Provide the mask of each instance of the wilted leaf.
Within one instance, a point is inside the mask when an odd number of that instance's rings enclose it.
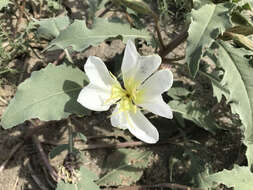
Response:
[[[133,28],[131,29],[129,25],[118,22],[110,22],[106,19],[100,18],[96,18],[91,30],[86,27],[85,21],[79,20],[75,20],[75,22],[71,24],[68,28],[60,32],[59,36],[54,40],[52,41],[51,46],[55,45],[63,49],[71,46],[75,51],[81,51],[87,48],[92,45],[93,46],[97,45],[107,39],[119,36],[123,36],[123,42],[125,42],[129,39],[142,38],[148,41],[151,40],[151,36],[149,34],[146,30],[140,31]]]
[[[187,41],[186,55],[186,59],[188,63],[189,69],[192,76],[195,76],[198,71],[199,67],[199,62],[203,55],[205,49],[209,48],[213,41],[228,28],[232,27],[232,24],[230,22],[229,12],[231,8],[231,3],[226,3],[214,4],[208,3],[210,4],[206,4],[197,10],[193,9],[191,14],[192,16],[192,21],[188,31],[189,35]]]
[[[87,110],[76,101],[78,95],[83,86],[87,84],[87,77],[82,71],[75,67],[68,66],[64,64],[60,66],[49,64],[46,68],[32,73],[31,77],[19,85],[17,92],[2,116],[1,125],[5,128],[10,128],[27,120],[33,118],[38,118],[43,121],[56,120],[68,117],[71,113],[82,114],[86,114],[90,111]]]
[[[105,175],[97,181],[97,184],[102,185],[107,185],[105,186],[111,185],[115,186],[120,185],[130,185],[136,182],[142,176],[143,170],[148,165],[149,159],[152,153],[148,151],[141,151],[130,149],[119,149],[109,156],[106,162],[105,167],[109,169],[110,171]]]

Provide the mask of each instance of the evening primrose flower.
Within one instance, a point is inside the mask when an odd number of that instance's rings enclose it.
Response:
[[[94,56],[90,56],[85,64],[84,69],[90,81],[89,85],[83,88],[80,93],[77,100],[83,106],[91,110],[98,111],[107,111],[111,105],[116,104],[116,106],[110,118],[113,126],[123,129],[127,129],[135,136],[139,139],[147,143],[156,143],[159,139],[159,134],[157,130],[149,120],[142,114],[141,109],[144,109],[163,117],[171,119],[173,117],[171,109],[163,100],[161,94],[171,88],[173,81],[173,77],[172,72],[168,69],[156,71],[161,63],[161,59],[159,55],[141,56],[139,55],[133,42],[129,40],[127,43],[121,68],[124,86],[123,88],[116,78],[109,72],[101,59]]]

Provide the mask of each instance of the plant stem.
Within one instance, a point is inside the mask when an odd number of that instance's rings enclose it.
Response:
[[[8,102],[0,96],[0,101],[2,102],[6,105],[8,105]]]
[[[66,51],[64,50],[53,63],[54,65],[58,65],[59,63],[60,62],[64,59],[66,55]]]
[[[69,154],[73,153],[74,141],[73,136],[73,132],[71,120],[72,119],[68,118],[68,133],[69,139],[68,146],[69,144],[68,148],[68,152]]]
[[[67,48],[65,48],[64,51],[66,54],[66,58],[67,58],[69,62],[74,63],[69,52]]]
[[[159,51],[164,51],[166,48],[163,41],[161,33],[161,29],[160,29],[158,16],[154,13],[152,15],[154,19],[155,25],[155,27],[159,41],[161,50]]]
[[[164,49],[165,50],[160,50],[159,55],[163,58],[172,51],[180,44],[187,39],[188,35],[188,25],[181,33],[172,40],[171,41]]]

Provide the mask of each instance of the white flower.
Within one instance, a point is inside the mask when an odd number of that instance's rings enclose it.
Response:
[[[171,109],[163,100],[161,94],[171,88],[173,81],[173,76],[171,71],[167,69],[157,71],[157,70],[161,63],[161,59],[159,55],[143,56],[139,55],[133,42],[129,40],[127,43],[121,68],[124,85],[123,89],[120,84],[114,76],[109,72],[101,59],[94,56],[90,56],[85,64],[84,69],[90,81],[89,85],[83,88],[80,93],[77,101],[85,107],[91,110],[98,111],[107,111],[112,104],[116,104],[116,107],[111,116],[111,122],[114,127],[118,127],[122,129],[127,129],[139,139],[147,143],[156,143],[159,139],[159,134],[157,130],[140,111],[141,108],[149,111],[155,114],[171,119],[173,117]]]

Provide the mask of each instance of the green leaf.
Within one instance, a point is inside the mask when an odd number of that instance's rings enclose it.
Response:
[[[237,4],[237,5],[242,7],[243,6],[248,5],[252,11],[253,9],[253,1],[251,0],[240,0]],[[235,1],[237,2],[239,0]]]
[[[56,146],[49,154],[49,158],[52,159],[56,156],[58,155],[65,150],[68,150],[69,145],[67,144],[63,144]]]
[[[55,45],[63,49],[71,46],[75,51],[81,51],[91,46],[95,46],[107,39],[119,36],[123,36],[123,42],[125,42],[129,39],[142,38],[150,42],[151,37],[146,30],[140,31],[130,27],[128,24],[124,24],[117,22],[110,22],[106,19],[100,18],[95,18],[93,26],[91,30],[86,27],[85,21],[81,20],[76,20],[66,29],[60,32],[59,36],[54,40],[52,42],[50,46],[51,47]]]
[[[96,182],[98,183],[96,184],[109,186],[126,185],[130,185],[134,183],[138,180],[139,180],[143,173],[143,169],[147,167],[148,165],[149,159],[152,153],[148,151],[139,151],[131,149],[119,149],[109,156],[105,164],[106,168],[110,169],[110,171]]]
[[[169,102],[169,106],[172,108],[173,112],[175,112],[179,114],[184,118],[193,122],[200,127],[213,133],[215,133],[215,129],[217,129],[217,124],[216,124],[214,119],[209,111],[200,107],[197,102],[191,101],[184,103],[184,101],[180,100],[174,100]]]
[[[217,98],[218,102],[220,102],[222,98],[222,94],[223,95],[229,96],[229,90],[227,89],[220,83],[221,81],[217,75],[218,75],[218,74],[214,72],[211,74],[200,71],[198,72],[205,76],[211,81],[213,89],[213,93],[216,98]]]
[[[86,76],[82,71],[75,67],[68,66],[65,64],[58,66],[52,65],[54,64],[49,64],[46,68],[32,73],[31,77],[19,85],[18,89],[14,97],[7,108],[2,117],[1,124],[4,128],[10,128],[27,120],[33,118],[38,118],[43,121],[56,120],[68,117],[71,113],[82,114],[87,114],[90,112],[80,105],[76,100],[81,89],[86,85],[88,80]]]
[[[5,7],[11,2],[8,0],[0,0],[0,10],[4,7]]]
[[[94,173],[90,171],[84,167],[81,167],[80,170],[81,175],[81,179],[79,183],[78,184],[78,188],[79,186],[80,190],[84,188],[86,189],[95,190],[99,190],[99,186],[95,183],[94,184],[94,180],[97,180],[98,178],[95,173]]]
[[[56,190],[79,190],[77,189],[76,188],[77,185],[75,184],[63,183],[65,182],[61,181],[57,184],[57,186]]]
[[[60,31],[66,28],[70,23],[69,18],[66,16],[62,16],[60,17],[45,19],[41,19],[37,21],[35,21],[35,25],[36,24],[40,25],[38,29],[38,31],[39,35],[47,39],[52,39],[56,37],[60,34]]]
[[[235,165],[233,169],[231,170],[226,170],[226,169],[220,172],[210,175],[207,177],[206,178],[207,181],[211,181],[215,182],[219,184],[220,183],[225,184],[228,188],[233,187],[234,187],[234,190],[250,190],[253,186],[253,175],[250,171],[248,167]]]
[[[109,1],[107,0],[87,0],[86,3],[87,3],[89,8],[87,10],[88,15],[88,19],[92,19],[92,20],[94,19],[96,15],[95,15],[97,11],[104,8],[106,3]]]
[[[207,178],[211,175],[209,173],[209,169],[207,166],[204,171],[198,174],[196,181],[196,183],[197,187],[198,187],[204,190],[211,190],[212,187],[213,189],[216,185],[210,180]]]
[[[210,0],[193,0],[193,5],[194,9],[198,9],[202,7],[203,5],[208,4],[212,4],[212,1]]]
[[[174,99],[174,100],[178,100],[182,98],[179,97],[186,97],[192,93],[187,89],[182,87],[173,87],[167,92],[167,96],[168,95]]]
[[[87,141],[87,137],[83,134],[80,132],[77,132],[73,133],[74,138],[78,138],[81,139],[85,144]]]
[[[221,92],[225,97],[230,104],[232,112],[240,115],[240,118],[244,127],[243,129],[244,133],[244,142],[248,147],[246,154],[247,156],[249,167],[253,164],[253,153],[252,155],[253,150],[251,150],[253,142],[253,79],[252,81],[253,68],[250,66],[249,61],[244,55],[252,54],[252,52],[242,49],[232,47],[231,45],[225,42],[220,41],[218,45],[217,53],[218,51],[217,59],[220,65],[224,70],[224,74],[223,78],[221,82],[221,86],[229,90],[229,94]]]
[[[96,175],[97,174],[95,174],[84,167],[81,167],[79,172],[80,174],[80,181],[76,184],[71,184],[65,183],[62,181],[60,181],[57,185],[57,186],[56,190],[85,190],[83,189],[92,190],[98,190],[100,189],[98,185],[95,182],[94,184],[94,180],[98,179]]]
[[[199,67],[199,63],[204,51],[212,44],[214,40],[228,28],[233,27],[230,21],[229,12],[231,8],[232,3],[226,3],[214,4],[208,3],[210,4],[206,4],[197,10],[192,10],[191,17],[192,15],[192,21],[188,31],[189,35],[187,41],[186,58],[190,72],[193,77],[197,74]]]
[[[113,2],[115,2],[117,4],[125,6],[131,9],[137,13],[142,14],[150,15],[154,15],[153,11],[150,8],[148,4],[141,0],[113,0]]]

